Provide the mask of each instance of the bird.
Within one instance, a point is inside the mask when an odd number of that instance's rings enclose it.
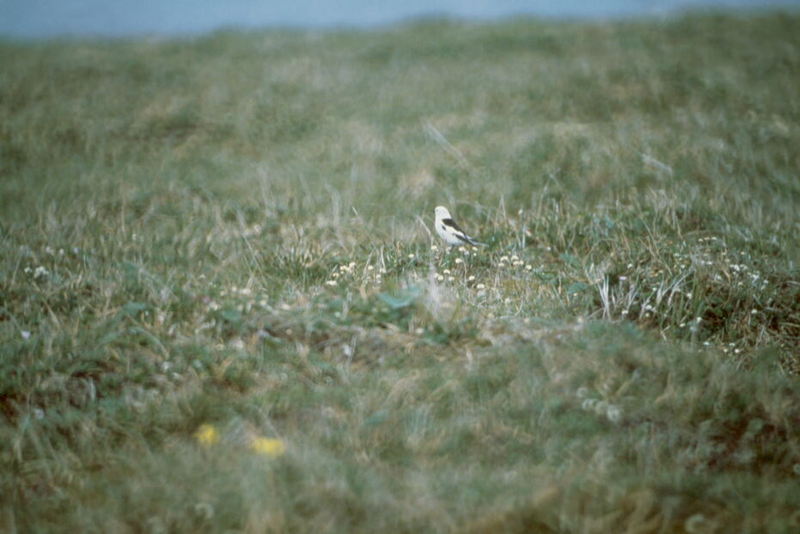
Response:
[[[447,208],[443,206],[437,206],[435,209],[435,220],[434,224],[437,234],[449,245],[462,245],[467,244],[476,246],[484,244],[477,241],[465,233],[453,219],[450,214]]]

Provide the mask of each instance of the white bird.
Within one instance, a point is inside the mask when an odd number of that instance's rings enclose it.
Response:
[[[465,233],[452,218],[447,208],[438,205],[435,209],[435,220],[434,224],[437,234],[449,245],[462,245],[466,244],[473,245],[484,245]]]

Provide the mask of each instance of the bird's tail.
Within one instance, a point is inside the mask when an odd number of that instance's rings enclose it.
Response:
[[[469,236],[466,236],[468,243],[473,246],[488,246],[486,243],[480,242]]]

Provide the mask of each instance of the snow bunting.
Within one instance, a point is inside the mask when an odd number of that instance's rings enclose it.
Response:
[[[484,245],[465,233],[452,218],[447,208],[438,205],[435,209],[435,221],[434,225],[437,233],[448,245],[462,245],[466,244],[475,245]]]

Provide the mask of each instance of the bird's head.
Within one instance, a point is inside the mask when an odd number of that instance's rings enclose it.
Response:
[[[435,209],[435,218],[439,220],[451,218],[451,216],[447,208],[443,206],[437,206]]]

